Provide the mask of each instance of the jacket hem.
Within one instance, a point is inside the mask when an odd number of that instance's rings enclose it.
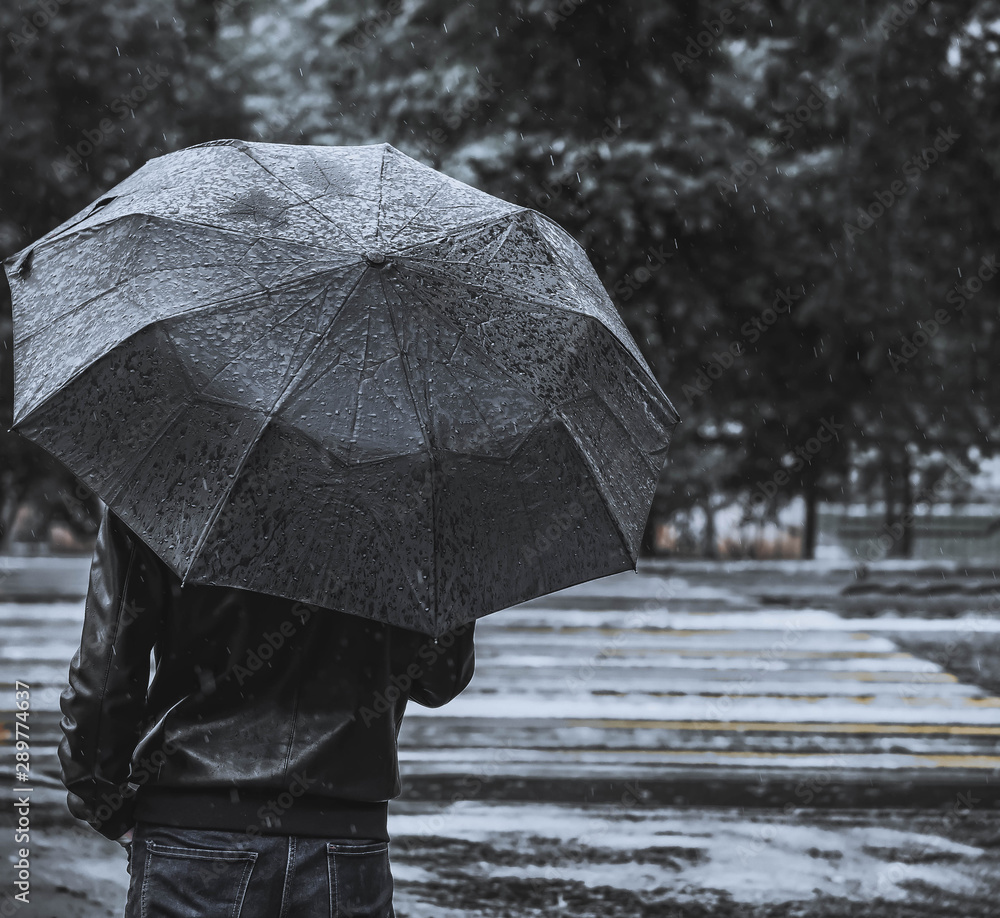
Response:
[[[136,796],[135,821],[180,828],[212,829],[245,832],[248,836],[267,835],[288,835],[337,838],[360,838],[389,841],[387,826],[388,801],[374,802],[360,801],[306,794],[296,797],[288,793],[220,787],[212,789],[152,788],[146,787]]]

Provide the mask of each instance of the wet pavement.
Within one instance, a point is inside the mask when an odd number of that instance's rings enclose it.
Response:
[[[950,565],[874,565],[859,578],[849,566],[786,563],[757,565],[666,564],[661,562],[492,615],[477,625],[477,673],[467,692],[440,710],[410,705],[399,741],[404,794],[390,816],[399,918],[460,915],[690,916],[727,915],[996,915],[991,899],[1000,889],[1000,701],[989,663],[970,669],[968,649],[1000,635],[1000,592],[990,571],[963,572]],[[79,636],[89,559],[14,559],[0,586],[14,589],[13,602],[0,600],[2,709],[9,711],[14,678],[32,684],[33,759],[38,785],[35,864],[39,902],[59,917],[120,914],[126,880],[120,849],[77,827],[65,811],[57,779],[58,695]],[[11,823],[9,753],[3,763],[3,825]],[[9,831],[2,828],[0,852],[9,856]]]
[[[890,918],[995,918],[1000,874],[1000,821],[995,814],[961,804],[943,811],[806,809],[787,814],[776,810],[705,807],[666,808],[635,804],[627,797],[615,805],[473,802],[441,803],[425,801],[397,804],[389,820],[397,918],[539,918],[556,915],[577,918],[828,918],[882,916]],[[34,843],[32,904],[22,914],[55,918],[91,918],[122,915],[127,881],[124,852],[87,829],[42,819]]]
[[[626,574],[591,583],[490,616],[477,627],[477,675],[464,694],[441,710],[412,709],[400,735],[401,759],[415,783],[482,771],[494,786],[572,781],[598,797],[628,780],[645,783],[660,803],[713,803],[720,796],[733,803],[868,805],[940,802],[967,785],[1000,802],[1000,698],[992,690],[962,679],[939,662],[901,648],[900,639],[919,639],[941,650],[1000,635],[1000,585],[973,597],[957,591],[962,614],[899,614],[883,596],[884,614],[857,617],[823,608],[855,583],[851,569],[776,564],[746,571],[693,565],[647,566],[640,575]],[[882,577],[898,577],[900,573],[888,564]],[[802,595],[804,583],[812,578],[811,595]]]

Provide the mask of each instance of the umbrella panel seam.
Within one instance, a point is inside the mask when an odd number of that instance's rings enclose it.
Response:
[[[304,358],[269,410],[264,422],[261,426],[256,437],[242,457],[233,476],[233,480],[225,494],[212,511],[210,518],[199,537],[191,556],[191,561],[188,567],[188,571],[193,567],[211,529],[215,524],[238,479],[247,460],[260,441],[263,432],[272,421],[282,403],[308,363],[330,334],[337,318],[357,289],[364,275],[364,271],[355,282],[350,291],[345,295],[336,312],[313,346]]]
[[[637,559],[634,557],[617,514],[610,505],[605,495],[605,491],[602,486],[602,478],[596,470],[574,435],[572,422],[557,412],[556,416],[566,432],[576,454],[581,458],[587,469],[609,517],[612,521],[615,531],[619,538],[626,555],[634,566]]]
[[[244,145],[236,148],[276,181],[279,185],[297,198],[301,204],[304,204],[329,223],[334,226],[363,250],[363,241],[357,239],[340,224],[334,220],[313,204],[311,200],[305,198],[257,159],[251,153]]]

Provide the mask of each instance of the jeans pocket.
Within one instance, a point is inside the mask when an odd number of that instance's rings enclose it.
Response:
[[[393,887],[387,842],[374,841],[366,842],[330,841],[327,845],[327,854],[330,889],[330,918],[393,918],[392,899]]]
[[[227,918],[239,918],[250,877],[258,855],[253,851],[231,850],[173,846],[147,841],[141,892],[141,918],[198,918],[209,915]]]

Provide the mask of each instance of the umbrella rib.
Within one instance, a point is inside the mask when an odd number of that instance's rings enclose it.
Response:
[[[246,452],[242,456],[228,488],[222,498],[216,505],[199,538],[191,557],[191,563],[188,568],[189,573],[202,549],[211,529],[215,524],[227,500],[235,487],[244,466],[257,445],[263,432],[272,421],[287,395],[298,380],[311,359],[330,334],[340,313],[357,288],[365,272],[362,272],[342,301],[336,313],[291,378],[279,395]]]
[[[568,240],[579,249],[579,255],[589,268],[592,274],[585,276],[583,264],[572,260],[567,264],[559,251],[555,249],[555,245],[542,230],[541,233],[542,244],[546,246],[548,252],[556,259],[558,264],[574,276],[590,290],[596,294],[607,293],[589,261],[583,248],[559,226],[537,211],[531,211],[532,219],[536,226],[542,221],[546,222],[560,232],[566,235]]]
[[[561,412],[565,407],[576,402],[582,402],[592,398],[597,399],[605,408],[609,417],[613,419],[617,417],[616,413],[601,393],[592,387],[588,387],[588,394],[569,399],[561,403],[557,409],[562,417]],[[650,460],[650,453],[638,442],[630,429],[625,424],[619,424],[621,428],[637,451],[642,455],[644,462],[653,474],[659,475],[659,471]],[[671,430],[678,423],[679,418],[669,399],[665,399],[666,405],[672,418]],[[602,324],[598,322],[598,327],[603,331],[607,331]],[[669,438],[667,445],[663,447],[659,447],[657,451],[668,448],[669,444]]]
[[[487,428],[492,433],[487,417],[483,414],[468,388],[461,386],[449,363],[435,363],[456,383],[456,387],[460,390],[464,389],[468,402],[480,417]],[[489,382],[480,377],[476,377],[481,382]],[[457,350],[458,344],[455,345]]]
[[[307,199],[286,183],[251,154],[244,146],[238,148],[242,152],[285,189],[296,197],[300,202],[308,207],[329,223],[337,228],[360,247],[363,243],[358,240],[340,224],[314,205],[311,201]]]
[[[95,230],[129,218],[144,217],[163,224],[175,224],[208,228],[224,233],[237,236],[243,241],[247,238],[242,232],[213,224],[177,217],[171,217],[138,211],[116,215],[93,227],[88,227],[87,230]],[[326,246],[268,235],[254,234],[251,238],[305,246],[326,252],[331,251]],[[47,248],[55,243],[70,240],[77,232],[67,232],[51,239],[41,239],[31,247],[36,251],[40,248]],[[83,305],[91,302],[116,287],[112,287],[86,301]],[[139,272],[131,277],[137,277],[156,272]],[[71,313],[72,310],[54,318],[61,318]],[[345,255],[353,254],[345,251]]]
[[[485,270],[489,268],[495,255],[491,254],[489,262],[477,262],[426,256],[420,256],[408,255],[402,256],[407,262],[425,262],[433,264],[458,265],[469,267],[480,267]],[[552,267],[548,264],[526,261],[518,261],[511,259],[503,259],[504,263],[509,265],[541,268]]]
[[[518,296],[511,291],[497,289],[495,284],[491,286],[483,283],[477,283],[471,280],[452,278],[451,282],[468,287],[472,287],[493,295],[522,304],[529,307],[537,307],[555,310],[560,310],[595,319],[591,314],[572,307],[561,302],[553,303],[537,300],[528,299],[522,296]],[[419,262],[423,260],[430,261],[430,259],[417,259],[407,258],[407,262],[416,262],[413,266],[414,272],[435,279],[435,275],[420,269]],[[462,262],[456,262],[460,264],[469,264]]]
[[[351,500],[364,508],[365,514],[372,522],[387,538],[390,543],[398,538],[398,532],[394,530],[389,529],[387,525],[377,514],[373,512],[370,506],[357,500],[357,496],[352,496]],[[418,606],[422,606],[424,603],[408,574],[404,572],[403,579]],[[329,505],[330,501],[335,495],[331,492],[324,504],[324,511]]]
[[[529,510],[525,502],[522,488],[518,486],[517,479],[514,475],[514,486],[509,490],[516,495],[525,517],[535,523],[535,517]],[[535,570],[541,581],[543,593],[547,592],[548,582],[544,565],[536,561]],[[547,412],[545,418],[539,419],[538,423],[533,426],[532,430],[536,429],[545,419],[552,416],[552,412]],[[505,471],[512,472],[512,466],[509,461],[504,464]],[[514,453],[519,452],[527,441],[527,435],[522,443]],[[533,532],[537,538],[539,528],[533,525]],[[522,555],[527,554],[522,551]]]
[[[401,260],[408,262],[423,262],[433,264],[458,265],[466,267],[488,267],[496,256],[496,252],[503,244],[509,236],[513,227],[513,222],[511,222],[500,237],[486,244],[478,251],[476,255],[487,255],[487,261],[458,260],[424,254],[420,255],[409,254],[400,256]],[[465,239],[475,235],[475,233],[461,231],[453,234],[451,241]],[[546,266],[527,262],[520,262],[508,260],[507,264],[540,267]],[[445,239],[441,239],[428,245],[440,245]]]
[[[379,183],[379,200],[376,212],[376,218],[375,237],[378,242],[380,240],[383,197],[384,185],[383,178],[385,170],[387,145],[383,145],[378,183]]]
[[[432,449],[431,440],[429,430],[425,427],[412,386],[403,348],[401,343],[387,292],[386,292],[384,275],[380,273],[379,281],[382,288],[390,323],[399,353],[401,367],[417,420],[419,426],[429,453]]]
[[[107,295],[114,293],[120,285],[115,285],[69,308],[60,314],[49,317],[45,326],[38,328],[19,340],[22,347],[40,333],[49,329],[51,324],[63,320]],[[238,293],[232,296],[210,301],[153,321],[164,321],[196,312],[200,310],[226,305],[241,305],[243,300],[259,295],[260,291]],[[269,292],[291,288],[322,276],[327,273],[340,270],[345,266],[339,265],[320,269],[313,273],[280,282],[268,288],[262,288]],[[137,331],[147,326],[141,326]]]
[[[229,299],[218,300],[196,306],[181,312],[153,320],[142,326],[91,359],[88,364],[82,366],[26,414],[19,418],[18,423],[22,423],[32,414],[41,409],[67,386],[88,371],[92,365],[136,335],[154,325],[170,322],[209,309],[223,309],[246,306],[251,299],[262,296],[258,290],[252,293],[238,295]],[[298,285],[303,285],[339,268],[328,268],[309,276],[278,284],[267,290],[267,296],[277,290],[292,289]],[[23,347],[28,339],[23,339],[18,346]]]
[[[655,384],[659,387],[659,383],[646,364],[645,359],[636,360],[636,356],[619,338],[615,331],[599,317],[592,314],[563,303],[549,303],[539,300],[530,300],[511,292],[492,289],[486,285],[456,278],[450,281],[460,286],[474,288],[487,294],[511,301],[515,308],[520,308],[518,304],[528,307],[571,313],[596,322],[610,334]],[[420,269],[419,265],[413,264],[414,273],[437,280],[436,276]],[[627,329],[619,316],[615,314],[627,333]],[[636,352],[641,358],[641,353],[636,345]]]
[[[350,441],[348,445],[348,459],[353,451],[353,447],[356,443],[356,439],[362,390],[368,363],[368,358],[370,349],[371,331],[371,311],[369,308],[366,312],[365,350],[359,375],[358,387]]]
[[[607,513],[611,519],[621,542],[626,555],[634,564],[634,560],[625,534],[622,528],[621,522],[609,503],[601,486],[601,479],[586,453],[580,446],[573,433],[567,420],[558,410],[555,415],[559,420],[572,444],[573,450],[583,461],[588,470]]]
[[[142,212],[137,212],[133,214],[120,215],[124,217],[137,215],[148,216],[165,223],[174,223],[211,229],[224,233],[237,236],[241,239],[259,239],[304,246],[326,252],[331,251],[329,245],[259,233],[251,233],[244,229],[235,229],[207,222],[194,220],[185,217],[167,216]],[[344,255],[354,254],[345,250]]]
[[[415,222],[426,210],[430,204],[441,192],[446,186],[442,184],[421,204],[418,210],[406,223],[399,227],[395,233],[389,239],[390,242],[395,239],[405,230]]]
[[[616,413],[600,393],[590,387],[587,394],[566,400],[557,407],[560,412],[567,407],[576,403],[583,403],[595,398],[600,403],[613,421],[617,420]],[[642,455],[644,462],[653,474],[658,474],[660,469],[654,468],[650,460],[650,452],[638,442],[629,427],[619,421],[619,426],[635,450]]]
[[[198,305],[177,313],[154,320],[149,324],[169,322],[179,318],[183,318],[198,312],[215,308],[227,308],[247,305],[250,300],[263,294],[269,296],[277,291],[294,290],[320,278],[326,274],[342,270],[343,266],[337,266],[323,269],[310,274],[287,281],[278,283],[261,291],[239,294],[227,299],[222,299]]]
[[[129,480],[133,474],[151,453],[156,444],[159,443],[177,418],[190,404],[190,398],[185,398],[183,402],[170,414],[162,430],[130,467],[127,474],[121,476],[123,484]],[[232,361],[227,361],[224,367],[219,370],[202,388],[203,391]],[[229,403],[222,400],[214,399],[210,400],[219,404],[226,404],[232,407],[242,407],[238,405],[234,406]],[[294,311],[297,312],[306,307],[307,303],[304,303]],[[122,487],[119,488],[112,497],[116,497],[121,493]],[[174,343],[168,338],[169,345],[176,351]],[[185,375],[189,381],[193,383],[189,376]],[[250,346],[257,343],[255,339]],[[178,364],[182,365],[182,361],[178,361]],[[242,356],[243,351],[239,356]]]
[[[680,416],[656,379],[651,374],[643,364],[638,364],[644,376],[653,383],[653,394],[658,402],[663,402],[675,425],[680,422]],[[631,357],[631,353],[621,342],[617,335],[596,317],[588,317],[590,321],[596,324],[599,331],[610,336],[613,343],[623,350],[625,354]],[[590,390],[597,396],[608,409],[612,417],[615,413],[599,393],[592,389]],[[630,365],[626,364],[629,371],[635,376],[635,369]]]
[[[417,420],[426,444],[430,475],[430,494],[431,548],[433,584],[432,593],[433,610],[436,616],[440,608],[439,595],[439,577],[437,569],[437,536],[436,463],[429,429],[425,427],[412,386],[404,353],[385,287],[385,277],[380,272],[379,279],[382,288],[390,323],[400,356],[400,364]]]
[[[508,212],[495,217],[485,217],[480,220],[462,224],[460,228],[447,230],[434,237],[423,239],[397,250],[397,256],[406,257],[405,253],[417,248],[436,245],[451,237],[463,235],[470,235],[474,231],[512,218],[512,212]]]
[[[127,474],[120,475],[121,483],[118,489],[111,495],[106,503],[110,504],[117,498],[131,478],[134,471],[141,465],[167,433],[173,425],[174,421],[189,407],[189,401],[186,397],[170,414],[165,421],[162,429],[135,461],[131,465]]]
[[[514,227],[514,218],[512,217],[501,236],[481,248],[477,254],[486,254],[487,260],[484,265],[491,263],[497,252],[509,237]],[[467,266],[480,263],[469,261],[458,261],[445,258],[432,258],[425,255],[411,255],[403,256],[408,260],[434,262],[442,264],[457,264]],[[467,231],[459,231],[454,235],[460,239],[475,236],[475,231],[471,229]],[[518,262],[508,262],[512,264],[521,264]]]
[[[82,217],[79,212],[51,230],[42,237],[24,248],[25,255],[33,255],[40,246],[45,246],[72,236],[79,226],[100,212],[103,208],[97,205],[107,204],[120,198],[107,194],[83,209],[87,211]],[[119,218],[117,216],[105,221],[109,223]],[[96,225],[104,225],[102,222]]]
[[[255,346],[260,343],[260,337],[253,337],[250,341],[244,348],[223,363],[215,373],[205,382],[201,386],[202,392],[206,391],[211,384],[228,368],[241,358]],[[301,304],[281,319],[279,324],[283,324],[292,317],[306,309],[311,301],[307,299]],[[224,400],[218,400],[227,404]],[[169,320],[165,320],[164,324]]]
[[[409,292],[419,298],[426,308],[433,310],[440,320],[444,322],[456,332],[459,337],[464,337],[479,353],[484,361],[507,379],[515,389],[523,394],[527,394],[534,398],[535,394],[528,389],[524,388],[523,383],[517,380],[480,345],[466,335],[465,330],[440,311],[433,302],[420,291],[415,289],[408,284],[405,279],[401,277],[401,281]]]

